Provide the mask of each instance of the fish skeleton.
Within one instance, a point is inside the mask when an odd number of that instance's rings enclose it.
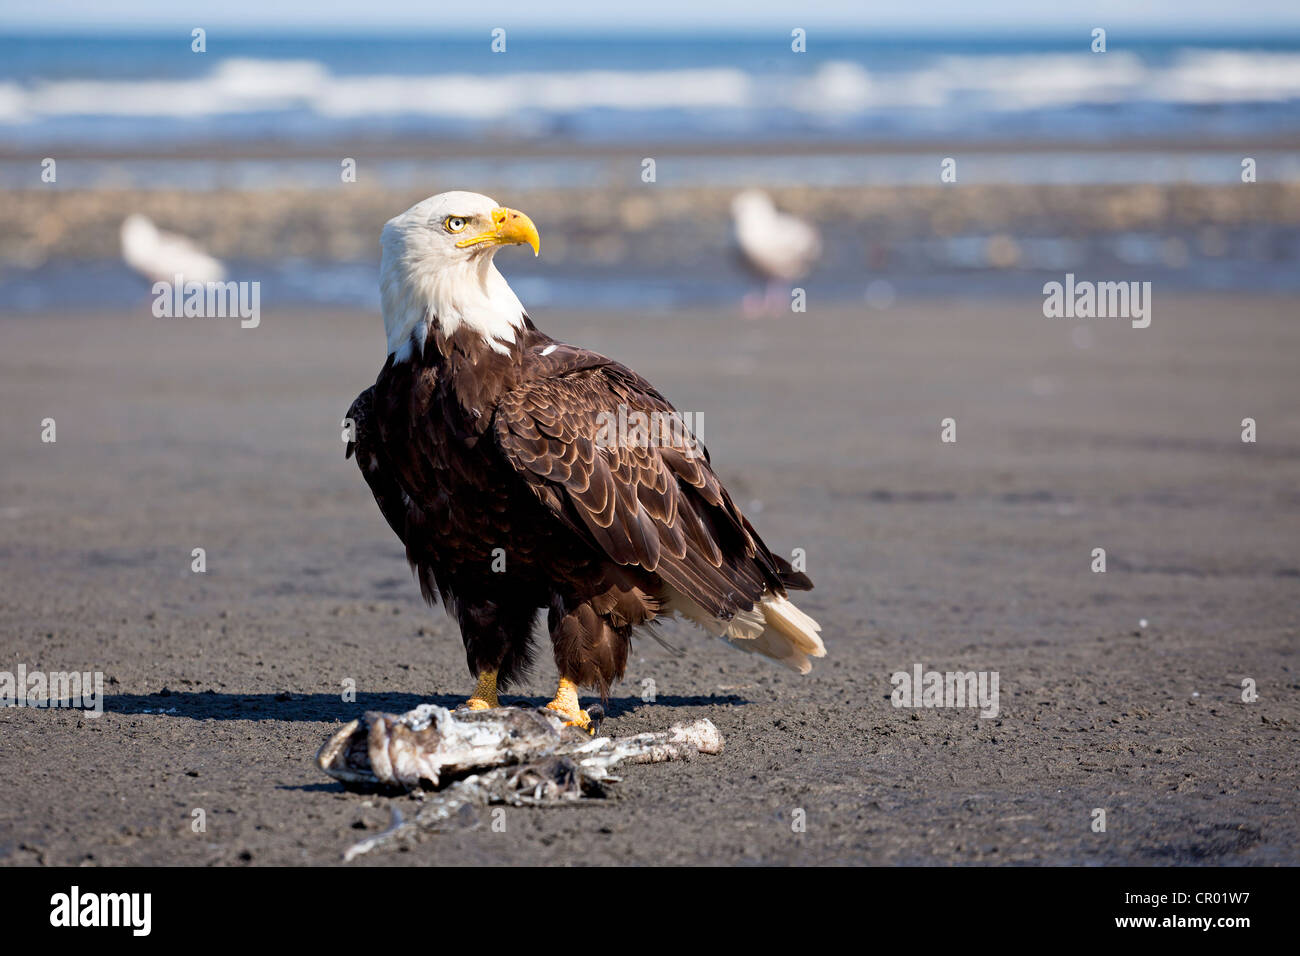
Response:
[[[337,732],[318,750],[317,765],[327,774],[351,788],[389,791],[420,791],[423,799],[416,817],[406,821],[395,807],[390,828],[351,847],[344,855],[345,861],[423,830],[435,830],[465,807],[478,805],[547,806],[601,796],[605,786],[618,780],[611,771],[620,763],[652,763],[721,753],[724,741],[716,726],[707,719],[675,725],[666,731],[621,737],[595,737],[566,724],[563,715],[545,708],[500,707],[487,710],[449,709],[428,703],[401,715],[369,711]]]

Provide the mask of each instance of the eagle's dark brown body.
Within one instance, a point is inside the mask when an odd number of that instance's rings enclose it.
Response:
[[[460,624],[471,674],[495,670],[503,686],[522,675],[531,659],[532,633],[539,609],[549,608],[548,624],[560,673],[603,693],[624,672],[632,629],[684,598],[714,620],[726,622],[770,594],[811,587],[810,580],[770,553],[713,474],[704,448],[691,442],[610,447],[597,444],[598,416],[628,409],[667,412],[673,408],[649,383],[622,365],[591,352],[555,342],[527,322],[508,354],[500,354],[468,330],[444,339],[434,323],[427,342],[402,363],[390,356],[373,387],[361,394],[349,411],[356,439],[349,446],[386,519],[403,542],[427,600],[441,596]]]

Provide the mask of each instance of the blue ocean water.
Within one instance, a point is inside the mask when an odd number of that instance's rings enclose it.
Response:
[[[243,36],[209,32],[206,53],[192,53],[190,35],[0,36],[0,141],[10,149],[46,148],[52,144],[142,150],[202,142],[238,148],[263,141],[326,142],[357,136],[394,140],[440,137],[618,144],[631,136],[680,142],[758,143],[838,140],[881,144],[1051,142],[1099,144],[1153,140],[1201,143],[1287,138],[1300,132],[1300,37],[1158,39],[1111,34],[1106,53],[1092,53],[1088,34],[998,38],[810,35],[805,53],[793,53],[788,35],[556,36],[512,30],[503,53],[492,53],[490,36]]]

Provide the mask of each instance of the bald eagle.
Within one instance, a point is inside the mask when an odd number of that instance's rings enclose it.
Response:
[[[381,237],[381,294],[389,355],[376,381],[351,405],[348,456],[354,456],[386,520],[403,544],[426,601],[441,600],[459,624],[475,689],[466,704],[473,710],[498,706],[498,690],[521,678],[531,663],[533,623],[544,608],[561,682],[550,707],[584,730],[590,722],[578,699],[579,688],[594,688],[605,699],[612,683],[623,676],[633,629],[667,615],[683,616],[741,649],[765,655],[802,674],[825,652],[817,623],[788,600],[787,591],[811,589],[810,579],[767,548],[717,478],[706,451],[688,430],[669,426],[679,419],[673,406],[645,378],[607,357],[557,341],[538,330],[492,260],[502,245],[525,244],[540,252],[538,230],[527,216],[476,193],[454,191],[428,198],[387,223]],[[640,413],[649,428],[610,428]]]

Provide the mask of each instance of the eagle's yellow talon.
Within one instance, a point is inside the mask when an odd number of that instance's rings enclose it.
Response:
[[[586,711],[579,711],[580,720],[565,721],[565,726],[570,726],[575,727],[591,735],[594,735],[595,730]]]
[[[564,726],[573,726],[590,733],[594,730],[588,711],[580,709],[576,683],[566,678],[561,678],[555,698],[547,704],[545,708],[556,712],[567,718]]]
[[[496,683],[497,671],[485,671],[479,675],[478,683],[472,695],[466,702],[465,706],[472,710],[482,710],[494,708],[500,706],[497,694]]]
[[[591,721],[588,712],[584,710],[579,710],[575,713],[567,710],[560,706],[557,706],[554,701],[546,705],[546,708],[556,712],[569,719],[564,722],[564,726],[574,726],[580,729],[589,731],[591,728]]]

